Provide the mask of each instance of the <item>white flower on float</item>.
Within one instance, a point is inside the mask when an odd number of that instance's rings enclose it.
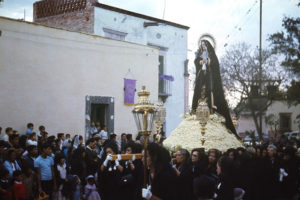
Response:
[[[214,148],[218,149],[225,152],[228,148],[233,148],[242,147],[243,145],[235,136],[235,135],[230,133],[230,132],[226,127],[224,123],[225,121],[224,117],[217,114],[212,114],[206,126],[205,136],[205,141],[203,146],[201,140],[203,138],[201,134],[201,126],[195,115],[188,115],[181,123],[170,135],[167,139],[163,142],[164,146],[170,150],[175,148],[180,145],[182,148],[186,148],[190,151],[194,148],[199,148],[203,147],[207,150]]]

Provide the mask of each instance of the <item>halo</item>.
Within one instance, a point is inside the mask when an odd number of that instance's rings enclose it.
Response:
[[[198,47],[200,47],[201,43],[202,42],[200,41],[204,39],[209,41],[215,50],[216,50],[216,41],[214,37],[210,34],[209,33],[206,33],[202,34],[199,38],[198,43]]]

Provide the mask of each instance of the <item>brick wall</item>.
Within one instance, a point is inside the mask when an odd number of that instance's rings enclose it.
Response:
[[[33,8],[33,20],[34,22],[53,27],[82,32],[89,33],[94,33],[94,9],[93,5],[95,2],[95,0],[45,0],[39,1],[34,3]]]

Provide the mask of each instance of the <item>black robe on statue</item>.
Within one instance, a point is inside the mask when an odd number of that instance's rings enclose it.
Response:
[[[199,62],[204,59],[202,58],[203,50],[202,45],[200,45],[199,49],[196,54],[196,57],[194,61],[196,68],[196,75],[194,92],[192,106],[192,111],[196,111],[198,104],[198,102],[201,97],[201,91],[204,84],[206,88],[205,93],[205,97],[207,98],[207,102],[210,109],[212,108],[211,101],[211,90],[213,94],[214,105],[217,107],[215,111],[224,117],[226,121],[226,127],[239,138],[237,134],[230,115],[229,108],[224,95],[223,87],[221,78],[220,73],[220,68],[218,59],[212,46],[207,40],[202,40],[201,43],[204,42],[207,48],[208,56],[210,62],[206,65],[206,70],[202,70],[203,64],[201,66]]]

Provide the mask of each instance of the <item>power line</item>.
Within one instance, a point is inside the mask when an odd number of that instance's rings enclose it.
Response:
[[[232,38],[233,38],[233,35],[237,32],[242,30],[242,26],[251,18],[251,16],[245,19],[247,20],[243,21],[243,19],[249,15],[258,2],[258,0],[255,0],[255,1],[242,18],[242,19],[238,24],[234,26],[234,30],[226,36],[225,41],[224,47],[226,47],[228,45],[228,41]],[[227,39],[227,43],[226,41]]]
[[[253,15],[248,16],[248,17],[241,26],[238,27],[238,31],[233,32],[233,33],[226,43],[224,44],[227,44],[225,47],[233,40],[236,35],[240,33],[244,30],[245,30],[244,25],[249,24],[247,23],[251,21],[249,20],[252,20],[255,15],[256,17],[256,14],[258,10],[259,7],[257,7],[253,13],[251,14]]]
[[[228,11],[232,14],[229,15],[229,17],[233,15],[235,11],[239,4],[237,3],[239,2],[234,3],[234,2],[238,0],[234,0],[234,1],[232,4],[236,5],[231,9]],[[208,32],[209,32],[216,27],[217,24],[218,26],[219,21],[214,21],[214,22],[210,27]],[[220,8],[217,10],[217,13],[219,13],[219,10],[222,9],[222,7],[218,7]],[[240,2],[242,1],[238,1]]]

